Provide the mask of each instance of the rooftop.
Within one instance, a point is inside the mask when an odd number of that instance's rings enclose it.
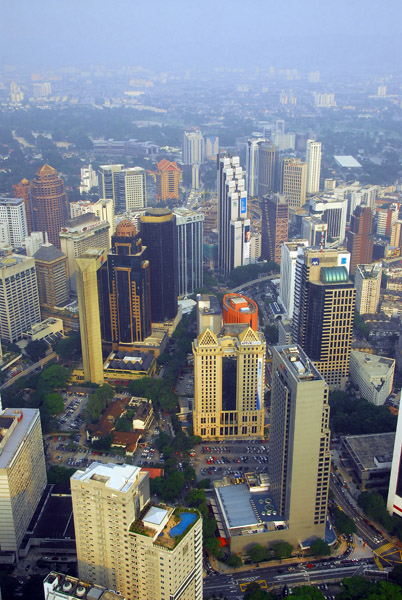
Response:
[[[77,480],[84,482],[94,479],[99,481],[103,481],[108,488],[124,493],[128,491],[135,482],[141,470],[139,467],[126,464],[121,465],[111,464],[113,463],[103,464],[94,462],[84,471],[76,471],[71,478]]]
[[[371,470],[385,467],[386,463],[391,463],[392,459],[395,436],[394,432],[364,435],[345,436],[341,439],[362,471]]]
[[[215,488],[221,508],[223,508],[229,528],[253,527],[257,527],[264,523],[273,522],[280,522],[283,520],[278,514],[268,491],[258,492],[252,493],[246,483],[242,484],[217,486]]]
[[[299,381],[308,380],[308,381],[315,380],[321,380],[323,379],[321,375],[311,362],[307,356],[301,348],[295,344],[288,346],[275,346],[275,349],[283,360],[283,370],[289,369],[295,378]]]
[[[375,378],[386,377],[391,369],[395,363],[395,359],[388,358],[381,356],[373,354],[368,354],[364,352],[351,351],[351,359],[357,362],[360,368],[364,369],[370,373],[371,378]]]
[[[0,469],[5,469],[13,459],[21,444],[24,440],[35,422],[38,419],[39,413],[38,409],[29,409],[7,408],[1,414],[1,422],[0,426],[2,430],[0,436]]]

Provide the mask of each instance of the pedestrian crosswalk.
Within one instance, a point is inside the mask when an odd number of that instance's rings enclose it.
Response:
[[[376,554],[381,555],[385,553],[393,548],[394,548],[394,544],[390,542],[384,544],[375,550]]]

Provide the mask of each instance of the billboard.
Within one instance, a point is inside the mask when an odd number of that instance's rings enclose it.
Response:
[[[250,237],[251,239],[250,225],[245,225],[244,230],[244,249],[243,256],[244,258],[243,263],[244,265],[249,264],[250,256]]]
[[[240,200],[240,214],[241,216],[246,214],[247,212],[247,198],[246,196],[242,196]]]

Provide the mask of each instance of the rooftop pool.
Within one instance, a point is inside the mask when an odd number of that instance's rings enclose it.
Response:
[[[197,515],[194,513],[183,512],[179,514],[181,521],[171,529],[169,533],[170,537],[174,537],[182,534],[187,528],[191,524],[197,519]]]

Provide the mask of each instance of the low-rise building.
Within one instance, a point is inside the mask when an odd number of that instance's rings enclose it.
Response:
[[[361,435],[345,436],[341,438],[341,447],[349,458],[350,462],[349,466],[354,473],[361,486],[362,491],[369,489],[380,489],[388,486],[388,483],[392,460],[392,455],[395,437],[395,432],[389,432],[387,433]]]
[[[350,377],[352,382],[359,390],[363,398],[377,406],[382,405],[388,397],[392,391],[393,382],[395,367],[395,360],[381,356],[357,351],[351,351],[350,364]]]

